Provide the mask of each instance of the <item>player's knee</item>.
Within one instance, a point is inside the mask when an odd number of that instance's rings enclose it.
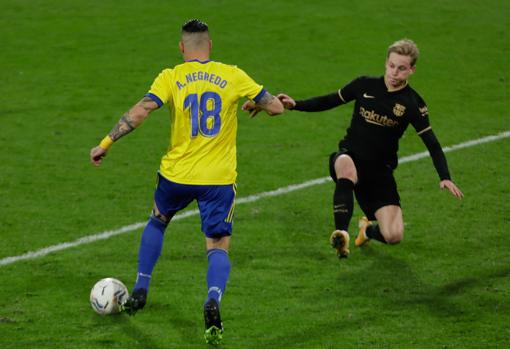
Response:
[[[346,155],[340,155],[337,159],[335,163],[335,169],[336,175],[338,179],[345,178],[350,180],[354,183],[358,182],[357,181],[357,172],[354,163],[350,157]]]
[[[219,236],[211,237],[206,237],[206,244],[207,250],[215,249],[219,249],[227,251],[229,250],[230,241],[231,237],[230,235],[223,235]]]
[[[397,244],[401,242],[403,240],[404,234],[403,226],[395,226],[397,227],[393,227],[390,232],[389,237],[386,239],[388,244]]]
[[[168,225],[170,221],[170,217],[168,217],[160,213],[156,206],[154,207],[151,214],[151,218],[154,219],[163,224],[166,226]]]
[[[383,235],[386,242],[393,245],[398,244],[403,240],[404,232],[403,226],[399,225],[394,225],[394,226],[386,228],[388,229],[383,230],[381,230],[382,235]]]
[[[390,235],[389,237],[385,238],[386,242],[389,244],[393,245],[398,244],[402,241],[403,237],[403,235]]]

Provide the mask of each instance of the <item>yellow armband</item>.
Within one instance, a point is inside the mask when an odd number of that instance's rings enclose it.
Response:
[[[109,135],[105,136],[98,146],[105,150],[108,150],[111,146],[113,144],[113,140],[111,139]]]

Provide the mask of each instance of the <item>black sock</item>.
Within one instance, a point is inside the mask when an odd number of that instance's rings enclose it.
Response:
[[[345,178],[341,178],[337,180],[333,200],[333,210],[334,214],[335,226],[337,230],[341,230],[348,231],[348,227],[353,213],[353,195],[354,183],[350,180]]]
[[[371,224],[367,227],[366,232],[366,236],[371,239],[374,239],[381,242],[386,244],[387,243],[381,233],[378,225],[376,224]]]

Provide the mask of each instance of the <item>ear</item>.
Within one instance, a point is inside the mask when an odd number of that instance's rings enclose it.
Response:
[[[182,54],[184,54],[184,45],[182,41],[179,41],[179,49]]]
[[[209,51],[211,51],[213,46],[212,40],[209,40]]]
[[[416,65],[415,65],[411,67],[411,71],[410,74],[414,74],[416,70]]]

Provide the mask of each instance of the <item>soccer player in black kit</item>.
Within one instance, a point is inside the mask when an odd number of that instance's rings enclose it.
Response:
[[[349,240],[348,228],[353,212],[353,192],[365,216],[358,221],[359,232],[354,244],[359,247],[372,239],[389,244],[398,244],[403,238],[404,227],[399,195],[393,173],[398,163],[397,155],[399,140],[410,123],[413,126],[430,153],[436,170],[440,178],[440,189],[446,188],[456,197],[461,199],[464,195],[451,179],[444,153],[430,125],[426,104],[416,91],[409,86],[408,79],[416,70],[416,62],[419,52],[415,43],[407,38],[394,43],[388,48],[384,76],[380,77],[358,77],[339,90],[327,95],[297,101],[282,93],[278,97],[287,109],[310,112],[315,112],[328,110],[355,100],[351,123],[344,138],[340,141],[338,151],[331,154],[329,163],[330,173],[336,184],[333,203],[334,217],[336,230],[332,233],[330,240],[332,247],[336,249],[338,257],[347,257],[349,253]],[[252,110],[249,102],[243,109]]]

